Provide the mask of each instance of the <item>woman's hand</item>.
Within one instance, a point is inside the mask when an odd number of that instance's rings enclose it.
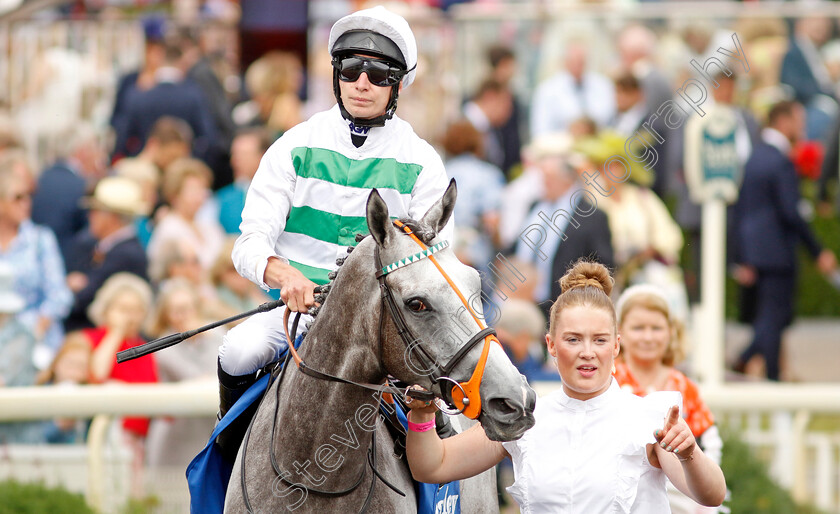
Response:
[[[696,445],[696,441],[688,425],[679,415],[679,406],[672,406],[666,419],[663,428],[655,431],[654,436],[661,447],[667,452],[674,453],[680,461],[692,460]]]
[[[650,464],[656,467],[660,467],[675,487],[698,503],[705,506],[719,506],[725,498],[726,492],[725,478],[719,466],[705,455],[697,445],[696,441],[687,424],[679,415],[679,406],[673,406],[670,410],[663,427],[655,431],[656,445],[649,445],[648,455],[655,457],[650,459]],[[677,458],[669,458],[669,453]]]
[[[427,401],[416,399],[414,399],[407,395],[405,395],[404,400],[411,411],[412,415],[412,422],[421,423],[432,419],[438,409],[434,401]],[[412,385],[408,389],[420,391],[427,391],[419,385]]]

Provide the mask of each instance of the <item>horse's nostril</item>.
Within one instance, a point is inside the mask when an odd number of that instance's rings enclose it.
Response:
[[[534,390],[529,388],[529,392],[526,396],[526,401],[525,410],[529,412],[533,412],[535,408],[536,400],[537,396]]]
[[[500,414],[505,415],[516,414],[522,411],[521,407],[518,406],[513,402],[507,399],[499,398],[492,398],[489,402],[491,408],[496,411]]]

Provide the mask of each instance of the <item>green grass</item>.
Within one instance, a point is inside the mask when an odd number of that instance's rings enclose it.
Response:
[[[95,514],[95,512],[87,506],[82,495],[73,493],[61,488],[49,488],[42,484],[21,483],[16,481],[5,481],[0,483],[0,514]]]

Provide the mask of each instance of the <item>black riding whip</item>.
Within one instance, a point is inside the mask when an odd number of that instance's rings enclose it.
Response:
[[[201,327],[191,330],[162,337],[138,346],[116,353],[117,364],[130,360],[167,348],[205,331],[251,316],[255,314],[272,310],[283,305],[284,305],[283,299],[264,303],[254,309],[233,316],[222,320],[216,321]]]

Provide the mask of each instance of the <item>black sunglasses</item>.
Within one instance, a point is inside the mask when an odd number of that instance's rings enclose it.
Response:
[[[356,82],[362,73],[367,73],[368,79],[372,84],[382,87],[395,85],[399,83],[403,76],[408,72],[392,65],[387,61],[365,57],[354,57],[334,58],[332,62],[333,66],[338,72],[339,79],[344,82]]]

